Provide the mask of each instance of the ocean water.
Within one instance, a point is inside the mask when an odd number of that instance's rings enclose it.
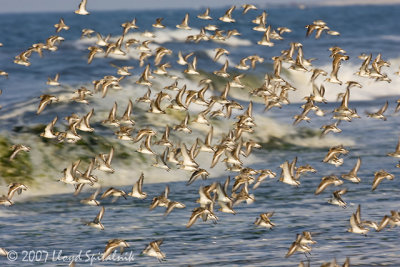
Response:
[[[395,150],[399,135],[399,114],[394,112],[399,96],[400,76],[393,74],[400,69],[400,34],[397,21],[400,5],[380,6],[308,7],[304,9],[289,6],[267,8],[267,24],[275,28],[282,26],[290,28],[293,32],[283,34],[284,40],[276,41],[272,48],[256,45],[263,33],[253,31],[251,22],[262,10],[242,15],[238,8],[232,15],[238,22],[229,24],[217,21],[226,9],[211,9],[212,22],[202,21],[194,17],[204,10],[172,10],[93,12],[88,16],[79,16],[72,13],[26,14],[0,14],[0,69],[9,72],[8,79],[0,77],[0,89],[4,90],[0,98],[0,143],[2,147],[0,166],[1,195],[7,193],[7,182],[23,181],[29,189],[13,199],[15,203],[12,207],[0,207],[0,247],[16,252],[18,257],[14,262],[1,256],[0,266],[67,266],[75,256],[77,266],[97,266],[157,266],[297,266],[301,260],[317,267],[336,258],[342,264],[348,256],[352,266],[400,266],[399,228],[386,228],[380,232],[371,229],[366,236],[347,232],[350,217],[360,203],[362,219],[378,222],[391,211],[400,209],[400,189],[398,161],[385,155]],[[217,212],[218,223],[197,221],[189,230],[185,226],[197,204],[199,186],[223,181],[237,174],[226,170],[222,162],[210,169],[211,154],[201,152],[195,160],[210,173],[210,178],[185,185],[192,173],[178,169],[172,164],[169,172],[151,166],[155,157],[136,152],[140,144],[118,140],[114,134],[116,128],[101,125],[116,100],[118,104],[118,115],[122,115],[129,98],[133,101],[145,93],[146,87],[134,84],[144,69],[139,64],[137,51],[132,47],[126,56],[96,56],[91,64],[87,64],[88,46],[95,44],[96,38],[80,38],[81,29],[90,28],[116,41],[122,31],[120,24],[137,17],[138,30],[132,30],[125,38],[147,39],[139,33],[148,30],[156,35],[150,48],[165,47],[174,51],[162,60],[171,64],[170,72],[180,77],[179,88],[185,84],[189,90],[199,90],[198,79],[181,74],[185,68],[176,64],[178,51],[196,53],[201,78],[211,77],[216,87],[205,96],[218,95],[227,81],[212,75],[228,59],[231,73],[239,73],[233,67],[245,56],[257,54],[266,59],[254,69],[243,71],[246,89],[231,89],[228,97],[246,106],[253,100],[256,126],[253,134],[244,135],[262,144],[247,158],[241,157],[244,166],[256,169],[270,169],[278,174],[276,178],[266,180],[255,190],[250,189],[256,200],[251,204],[242,203],[234,207],[235,215]],[[356,109],[361,118],[338,124],[343,132],[320,137],[320,126],[333,122],[330,112],[338,106],[337,94],[345,91],[345,85],[330,84],[319,77],[316,84],[324,84],[328,103],[318,105],[328,113],[323,117],[311,115],[311,123],[302,122],[293,127],[293,116],[300,113],[304,97],[311,93],[310,74],[288,70],[289,65],[283,64],[282,76],[298,90],[288,93],[291,104],[265,111],[262,100],[249,97],[249,91],[262,85],[264,75],[273,71],[272,57],[289,48],[291,42],[302,42],[305,58],[316,58],[312,65],[330,72],[332,68],[329,47],[340,46],[351,59],[342,63],[338,75],[343,82],[351,80],[359,81],[364,87],[352,89],[349,106]],[[77,196],[73,196],[74,188],[56,181],[62,176],[61,171],[74,161],[81,159],[82,172],[91,158],[100,153],[107,153],[112,145],[115,149],[114,174],[108,174],[95,170],[103,189],[112,186],[128,191],[143,171],[145,177],[143,190],[149,194],[146,200],[120,199],[113,204],[110,199],[101,200],[101,205],[105,207],[104,232],[84,225],[98,214],[99,207],[84,206],[80,202],[96,189],[87,187]],[[45,125],[58,115],[57,129],[64,130],[68,124],[63,118],[74,113],[82,116],[93,108],[95,112],[90,124],[95,128],[95,133],[82,133],[83,140],[75,144],[60,143],[45,140],[39,136]],[[121,82],[122,90],[110,90],[104,99],[98,94],[88,98],[89,105],[68,101],[74,91],[82,86],[93,89],[92,81],[117,72],[110,64],[134,66],[133,75]],[[345,209],[326,203],[336,187],[330,187],[315,197],[314,192],[322,177],[333,174],[339,176],[350,171],[359,156],[363,159],[359,174],[362,183],[354,184],[347,181],[340,187],[349,189],[343,198],[349,205]],[[13,64],[13,58],[34,43],[42,42],[55,33],[53,26],[62,16],[71,30],[59,32],[65,39],[54,52],[45,51],[42,59],[36,53],[31,56],[31,67]],[[172,127],[184,119],[184,112],[171,112],[161,115],[147,113],[148,104],[134,103],[133,113],[136,123],[134,133],[143,126],[155,129],[159,140],[166,124]],[[391,79],[391,83],[355,76],[362,62],[357,56],[372,53],[374,59],[380,53],[391,65],[382,69]],[[298,157],[298,166],[309,164],[318,172],[304,174],[298,188],[278,182],[281,163]],[[187,35],[196,34],[209,22],[225,30],[236,29],[242,34],[223,42],[184,42]],[[97,257],[103,252],[108,239],[122,238],[130,244],[123,255],[132,257],[101,263]],[[185,203],[186,209],[176,209],[167,217],[163,217],[164,207],[149,211],[151,199],[161,193],[168,183],[171,190],[169,199]],[[296,253],[288,258],[284,257],[297,235],[310,230],[315,241],[310,255]],[[340,32],[340,36],[322,35],[320,39],[305,36],[305,26],[317,19],[323,19],[331,29]],[[171,131],[171,140],[185,142],[189,148],[199,136],[202,140],[210,127],[190,123],[192,135]],[[349,150],[341,167],[321,162],[331,146],[342,144]],[[164,262],[140,254],[148,243],[163,238],[161,249],[167,256]],[[234,119],[213,119],[214,144],[233,127]],[[256,227],[253,222],[260,213],[275,211],[271,221],[277,225],[271,230]],[[383,169],[395,175],[394,181],[384,180],[374,192],[370,191],[375,172]],[[60,102],[49,104],[41,115],[36,115],[40,94],[53,94],[60,98]],[[19,143],[30,145],[30,153],[21,152],[13,163],[8,162],[8,146]],[[366,112],[377,111],[385,102],[389,102],[386,121],[367,118]],[[167,77],[155,75],[152,96],[174,81]],[[191,31],[175,29],[187,11],[190,16]],[[214,63],[214,48],[224,47],[231,53]],[[52,77],[60,73],[60,87],[46,86],[47,77]],[[166,28],[154,30],[151,25],[157,17],[163,17]],[[192,103],[189,110],[191,117],[205,108]],[[164,148],[153,145],[154,151],[160,155]],[[147,61],[153,65],[153,56]]]

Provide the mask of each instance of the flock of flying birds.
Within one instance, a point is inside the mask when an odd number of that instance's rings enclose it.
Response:
[[[100,123],[114,128],[117,139],[134,143],[141,142],[137,152],[152,155],[157,159],[153,166],[170,171],[172,165],[191,173],[188,186],[199,178],[206,179],[209,175],[207,170],[199,167],[196,158],[200,152],[213,154],[210,169],[220,162],[224,162],[229,171],[237,173],[230,190],[230,177],[223,183],[215,182],[199,188],[198,207],[193,210],[186,227],[190,227],[199,220],[218,222],[215,204],[220,207],[217,211],[235,214],[234,206],[242,202],[251,203],[255,200],[250,188],[255,191],[266,178],[276,178],[276,173],[269,169],[257,170],[243,166],[241,158],[249,156],[253,148],[261,148],[260,144],[248,138],[257,126],[252,113],[253,105],[250,101],[247,108],[229,98],[230,87],[245,88],[241,81],[245,74],[230,77],[228,59],[222,67],[212,74],[226,79],[226,84],[221,94],[207,98],[206,93],[213,85],[213,79],[202,79],[199,83],[200,90],[188,90],[185,85],[178,87],[179,77],[168,73],[167,68],[171,67],[170,62],[162,63],[165,55],[171,56],[174,52],[161,46],[154,50],[148,47],[151,40],[141,42],[135,39],[124,39],[127,33],[138,29],[135,19],[122,24],[122,35],[114,42],[98,33],[96,45],[88,47],[88,65],[92,62],[96,55],[125,55],[133,46],[139,54],[139,66],[145,69],[135,83],[148,89],[143,96],[136,99],[136,103],[148,103],[148,112],[165,115],[167,108],[187,113],[181,124],[171,127],[167,124],[160,139],[154,140],[159,134],[152,128],[141,128],[133,135],[135,121],[132,115],[133,103],[130,99],[122,118],[117,115],[117,101],[113,106],[108,116]],[[328,102],[324,97],[325,89],[323,85],[317,86],[315,82],[319,76],[328,76],[328,71],[312,67],[312,60],[304,57],[302,44],[294,41],[287,50],[282,50],[280,55],[272,57],[274,70],[272,74],[266,74],[263,86],[251,90],[249,95],[264,99],[266,110],[289,103],[288,94],[296,89],[280,75],[282,64],[287,63],[292,71],[311,72],[312,93],[304,98],[303,111],[294,117],[294,124],[310,120],[308,114],[312,111],[319,116],[327,115],[317,104]],[[82,204],[97,206],[102,205],[97,198],[101,191],[98,177],[93,174],[94,170],[109,173],[115,173],[112,163],[114,151],[112,146],[109,152],[95,155],[85,170],[80,169],[80,159],[68,165],[59,181],[75,187],[75,195],[79,194],[84,186],[97,186],[97,190],[88,198],[81,200]],[[57,142],[76,143],[81,139],[79,132],[92,132],[96,129],[90,126],[95,109],[81,117],[76,114],[66,117],[69,127],[64,131],[56,132],[54,128],[58,119],[57,115],[46,127],[40,136]],[[91,97],[98,92],[104,99],[110,89],[115,90],[123,89],[119,82],[131,75],[132,66],[114,66],[119,76],[109,75],[93,82],[93,91],[83,87],[76,90],[70,101],[88,104]],[[349,121],[360,117],[355,109],[349,107],[350,92],[353,87],[363,87],[359,82],[346,81],[346,91],[337,97],[342,102],[333,112],[335,123],[322,126],[322,135],[341,132],[338,126],[340,121]],[[351,217],[349,232],[366,235],[371,228],[381,232],[386,226],[400,226],[400,213],[392,210],[390,215],[385,215],[379,223],[361,219],[361,206]],[[380,54],[372,61],[372,55],[363,54],[358,57],[364,61],[356,75],[378,81],[391,82],[382,68],[389,66],[389,62],[383,60]],[[273,46],[275,41],[283,39],[282,34],[291,33],[290,29],[283,27],[274,29],[265,22],[268,14],[264,11],[252,21],[256,26],[252,29],[264,34],[257,44],[263,46]],[[15,64],[31,66],[30,56],[37,52],[41,58],[45,51],[56,51],[64,38],[58,35],[52,35],[43,43],[36,43],[15,57]],[[296,166],[297,156],[292,162],[286,161],[280,165],[281,171],[279,182],[299,187],[301,174],[317,171],[310,165]],[[187,42],[214,41],[223,42],[240,33],[236,30],[225,31],[210,23],[200,30],[200,34],[187,36]],[[361,179],[356,175],[362,165],[359,157],[353,169],[339,177],[335,175],[323,177],[314,194],[320,194],[329,186],[339,186],[345,182],[360,183]],[[205,124],[210,127],[205,139],[199,138],[189,148],[184,142],[174,142],[169,139],[170,130],[191,134],[190,124]],[[149,196],[143,190],[144,176],[143,172],[129,193],[111,186],[100,195],[101,200],[112,196],[114,203],[119,197],[144,199]],[[219,143],[213,144],[213,128],[210,118],[230,119],[233,110],[244,110],[242,114],[235,117],[234,127],[225,133]],[[170,188],[167,184],[164,192],[152,198],[149,210],[165,206],[165,217],[176,208],[184,210],[185,204],[169,199]],[[342,85],[339,74],[341,62],[349,59],[347,52],[339,47],[331,47],[332,69],[326,81]],[[290,256],[296,252],[310,253],[312,244],[316,243],[308,231],[298,235],[285,256]],[[192,53],[184,55],[179,50],[177,64],[185,66],[184,75],[198,75],[196,54]],[[310,36],[315,32],[316,40],[324,33],[337,37],[340,33],[330,29],[324,21],[318,19],[306,27],[306,35]],[[330,148],[322,162],[339,166],[343,164],[342,155],[350,152],[342,146],[335,146]],[[11,183],[7,194],[0,197],[0,205],[11,206],[14,195],[28,189],[26,185],[19,183]],[[164,261],[166,256],[161,250],[163,239],[151,241],[142,253]],[[244,58],[234,67],[238,70],[249,70],[265,60],[260,56],[252,55]],[[107,243],[102,257],[103,261],[117,248],[122,250],[130,245],[123,239],[112,239]],[[276,225],[271,221],[274,211],[259,214],[254,224],[271,230]],[[152,87],[153,74],[171,78],[172,84],[155,93],[156,89]],[[384,170],[375,171],[372,190],[376,190],[383,180],[394,180],[394,175]],[[37,110],[38,115],[49,105],[60,100],[56,95],[43,94]],[[335,190],[329,203],[343,207],[347,206],[342,197],[347,189]],[[101,221],[105,213],[104,205],[94,220],[86,223],[90,227],[105,230]],[[22,144],[16,144],[11,148],[9,160],[14,160],[18,153],[29,152],[30,148]],[[385,113],[388,106],[388,101],[379,111],[368,113],[368,117],[386,120]],[[191,104],[205,106],[204,110],[198,113],[195,119],[191,120],[188,110]],[[226,23],[234,23],[234,5],[219,20]],[[187,13],[180,24],[175,27],[189,31],[189,17]],[[217,48],[215,52],[214,62],[230,52],[224,48]],[[55,26],[57,33],[70,29],[61,18]],[[87,1],[83,0],[75,14],[88,15],[86,8]],[[208,7],[205,12],[198,15],[197,19],[213,21]],[[47,85],[60,86],[58,73],[54,78],[48,78]],[[157,18],[152,27],[164,29],[163,18]],[[243,6],[243,14],[258,9],[253,5],[247,4]],[[83,29],[81,38],[87,38],[96,32],[90,29]],[[400,158],[400,140],[395,151],[387,155],[391,157]],[[151,146],[166,147],[162,155],[157,155]],[[142,36],[155,38],[154,33],[146,31]],[[335,260],[321,266],[339,266]],[[1,255],[7,256],[7,249],[1,248]],[[351,261],[347,258],[343,266],[349,266]],[[148,60],[153,55],[154,59],[153,67]],[[0,75],[8,77],[8,72],[0,71]],[[175,91],[175,99],[170,95]],[[301,261],[299,266],[305,266]]]

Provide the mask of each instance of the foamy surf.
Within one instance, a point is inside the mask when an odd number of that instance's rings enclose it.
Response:
[[[355,64],[352,62],[343,62],[340,67],[338,77],[343,83],[342,85],[329,83],[323,81],[329,76],[333,66],[330,64],[320,65],[322,66],[315,65],[314,68],[319,68],[328,72],[328,76],[319,76],[315,83],[318,85],[323,84],[325,88],[325,97],[329,103],[338,101],[338,94],[345,92],[346,86],[345,82],[350,81],[355,81],[360,83],[364,87],[360,88],[352,88],[350,94],[350,101],[366,101],[373,100],[378,98],[396,96],[400,95],[399,86],[400,88],[400,76],[394,73],[399,71],[400,58],[387,59],[391,63],[391,67],[385,67],[381,70],[391,79],[390,83],[383,81],[378,82],[373,79],[358,76],[356,73],[360,68],[362,61],[359,59],[359,64]],[[310,82],[310,78],[313,72],[305,72],[288,70],[289,75],[281,75],[284,77],[291,83],[295,84],[296,91],[289,93],[289,100],[294,103],[299,102],[304,102],[303,97],[312,93],[312,85]],[[290,65],[285,65],[286,69]]]
[[[4,132],[3,136],[10,144],[23,143],[33,148],[29,154],[30,163],[33,167],[30,176],[28,192],[24,192],[24,197],[29,197],[47,194],[73,193],[73,186],[64,184],[58,181],[62,176],[61,171],[74,161],[82,159],[82,172],[86,168],[89,158],[94,157],[100,153],[107,153],[112,145],[116,151],[116,159],[112,166],[117,170],[113,175],[97,171],[93,172],[98,176],[103,187],[112,186],[124,186],[133,185],[143,170],[145,174],[145,183],[165,183],[175,181],[187,181],[192,173],[177,169],[172,166],[174,170],[170,172],[154,167],[148,167],[155,162],[155,157],[146,155],[136,152],[139,146],[131,142],[118,140],[113,133],[114,129],[100,125],[107,116],[115,100],[119,103],[118,115],[122,114],[123,110],[129,99],[134,99],[144,94],[147,89],[134,83],[138,76],[128,78],[121,83],[123,90],[110,90],[108,97],[104,98],[97,94],[90,98],[91,106],[95,105],[95,112],[90,124],[97,130],[91,134],[82,134],[84,140],[75,144],[58,144],[39,138],[39,133],[56,113],[59,117],[59,121],[56,125],[60,130],[68,126],[62,118],[73,113],[83,116],[89,111],[89,107],[83,104],[73,106],[68,100],[72,95],[73,88],[52,89],[51,93],[56,95],[62,100],[58,103],[50,104],[39,118],[35,115],[38,100],[21,103],[16,109],[6,110],[1,118],[14,122],[24,118],[20,123],[24,126],[16,132]],[[305,136],[301,128],[283,124],[277,120],[271,119],[264,113],[255,113],[254,117],[257,124],[252,134],[243,133],[244,138],[253,140],[263,145],[263,150],[276,149],[283,149],[287,146],[317,149],[342,144],[350,147],[354,144],[351,139],[331,137],[320,138],[318,129],[313,130]],[[137,121],[136,129],[148,126],[151,120],[151,127],[157,131],[159,138],[164,129],[166,119],[170,127],[179,124],[183,117],[179,111],[160,116],[147,112],[148,104],[138,103],[134,105],[133,118],[142,118]],[[173,142],[185,142],[189,148],[195,140],[196,136],[205,136],[209,128],[192,122],[189,126],[193,131],[192,135],[183,135],[172,130],[170,138]],[[196,160],[202,168],[206,168],[210,173],[210,179],[226,175],[226,166],[220,163],[210,170],[211,154],[201,152]],[[220,135],[233,126],[233,120],[213,119],[214,133],[213,143],[217,142]],[[244,166],[251,166],[264,161],[263,156],[255,151],[249,158],[243,158]],[[161,88],[172,80],[166,77],[158,80],[154,88]],[[204,107],[193,104],[189,111],[192,118]],[[198,84],[193,80],[180,80],[180,85],[187,84],[188,88],[195,88]],[[157,154],[164,152],[162,148],[155,146],[154,149]],[[220,92],[209,91],[207,97]],[[267,167],[276,170],[278,166],[270,166],[266,163]],[[233,117],[241,112],[235,110]]]
[[[143,32],[130,32],[125,35],[124,39],[127,40],[131,39],[135,39],[141,42],[148,40],[150,40],[154,43],[161,44],[172,42],[178,42],[185,43],[188,35],[197,35],[200,31],[200,29],[194,28],[190,30],[186,30],[165,28],[161,30],[156,30],[149,32],[148,31],[149,35],[144,36]],[[220,43],[224,45],[233,46],[250,46],[254,44],[249,40],[235,36],[230,36],[229,41],[219,40],[212,40],[213,42]],[[99,39],[94,35],[90,37],[86,37],[73,41],[74,45],[79,49],[86,49],[88,45],[93,45]],[[111,36],[110,41],[116,42],[121,36]],[[108,34],[102,33],[106,36]],[[207,33],[210,34],[210,32]]]

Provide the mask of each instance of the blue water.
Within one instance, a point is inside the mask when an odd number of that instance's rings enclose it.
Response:
[[[268,9],[267,23],[273,27],[286,26],[293,32],[283,34],[284,40],[275,42],[275,47],[261,47],[255,43],[261,39],[262,33],[253,31],[251,20],[262,11],[251,11],[243,17],[238,10],[234,12],[235,24],[227,24],[217,21],[226,9],[211,9],[212,23],[226,30],[235,28],[242,33],[235,45],[214,42],[187,43],[179,40],[188,34],[175,28],[187,11],[190,15],[189,25],[197,31],[210,22],[194,18],[203,10],[180,10],[92,12],[90,16],[78,16],[72,13],[30,14],[0,14],[0,21],[0,69],[9,72],[8,80],[0,76],[1,136],[13,143],[25,143],[33,148],[28,155],[34,167],[31,174],[33,178],[28,190],[15,198],[15,206],[0,208],[0,247],[17,252],[18,258],[15,263],[1,256],[0,265],[39,266],[67,266],[70,258],[64,261],[52,255],[75,256],[81,252],[102,253],[109,239],[122,238],[130,244],[125,253],[133,252],[134,262],[120,261],[111,263],[117,266],[154,266],[160,264],[157,259],[140,255],[147,244],[155,239],[164,239],[161,249],[166,255],[164,266],[294,266],[308,258],[301,252],[284,258],[291,244],[302,231],[310,231],[315,241],[308,259],[312,267],[335,259],[341,264],[348,256],[352,266],[400,266],[399,227],[378,232],[371,229],[367,236],[347,232],[350,216],[361,203],[361,218],[378,222],[392,210],[399,210],[400,196],[399,169],[395,167],[397,160],[385,155],[395,150],[400,128],[399,114],[393,113],[399,93],[400,77],[393,74],[399,67],[400,32],[397,23],[400,6],[381,6],[310,7],[303,10],[293,7],[272,7]],[[339,77],[343,80],[359,80],[365,87],[352,89],[350,107],[355,108],[362,118],[339,124],[343,132],[319,139],[319,127],[332,121],[329,111],[325,117],[311,116],[311,123],[302,122],[293,128],[293,116],[301,112],[302,97],[309,94],[308,76],[288,71],[285,76],[298,90],[289,105],[263,112],[264,105],[258,102],[253,105],[257,125],[253,138],[263,144],[263,149],[255,150],[249,159],[243,159],[244,166],[256,169],[271,169],[277,173],[277,178],[264,181],[258,189],[250,191],[255,195],[255,202],[249,205],[242,203],[234,207],[236,215],[217,212],[219,223],[197,221],[189,230],[185,227],[192,210],[197,207],[198,187],[216,181],[223,182],[227,176],[236,176],[233,172],[225,171],[222,162],[214,169],[209,168],[211,154],[200,152],[199,164],[211,173],[209,180],[184,185],[191,174],[174,168],[168,173],[150,166],[152,157],[135,152],[139,144],[116,140],[113,128],[105,127],[100,123],[107,115],[114,102],[118,101],[120,115],[129,97],[133,100],[145,93],[146,88],[134,84],[142,70],[136,58],[97,57],[87,65],[87,47],[96,41],[80,40],[81,29],[88,28],[117,37],[122,33],[121,23],[137,18],[138,31],[153,30],[151,26],[157,17],[164,17],[164,23],[171,32],[164,34],[159,29],[154,43],[173,50],[173,55],[165,57],[163,62],[171,62],[173,71],[180,72],[185,68],[175,63],[179,49],[185,54],[194,51],[198,58],[198,69],[210,74],[222,66],[212,61],[213,48],[224,47],[230,51],[228,59],[236,65],[244,56],[258,54],[266,60],[254,70],[242,71],[261,81],[265,73],[272,71],[272,57],[277,55],[292,42],[302,42],[306,58],[318,58],[313,64],[331,72],[330,46],[339,46],[346,50],[351,60],[342,63]],[[95,190],[87,187],[79,196],[73,197],[73,188],[56,182],[63,168],[77,159],[87,160],[99,153],[106,153],[112,144],[120,154],[112,163],[117,173],[110,175],[95,171],[104,189],[112,185],[127,192],[142,172],[146,173],[143,190],[150,196],[144,200],[122,198],[113,204],[109,198],[101,201],[106,210],[103,220],[105,231],[89,228],[83,223],[94,219],[100,208],[82,205],[80,201]],[[44,142],[33,129],[49,122],[58,114],[59,120],[57,127],[63,129],[67,124],[61,119],[73,113],[85,115],[93,106],[96,112],[92,122],[96,134],[90,146]],[[104,100],[98,94],[89,99],[90,105],[69,102],[53,103],[38,117],[35,112],[41,94],[49,93],[61,96],[71,96],[73,91],[81,86],[92,88],[91,81],[117,73],[110,64],[134,66],[133,77],[123,80],[121,91],[111,91]],[[316,197],[314,192],[323,176],[334,174],[338,176],[348,172],[359,157],[363,158],[359,176],[363,180],[359,185],[344,181],[340,188],[349,188],[343,199],[349,204],[346,209],[328,204],[331,193],[338,188],[330,187]],[[55,32],[53,26],[62,16],[71,29],[60,33],[65,39],[55,52],[44,51],[43,59],[33,53],[30,68],[13,64],[13,58],[34,43],[42,42]],[[391,62],[391,67],[382,69],[392,79],[391,83],[360,79],[354,75],[362,61],[356,57],[362,53],[382,54],[382,58]],[[174,116],[147,114],[148,105],[140,103],[134,105],[135,132],[142,127],[156,128],[160,139],[166,121],[170,126],[179,122]],[[279,165],[298,156],[298,166],[309,164],[318,171],[314,174],[305,174],[298,188],[277,182],[280,172]],[[186,209],[176,209],[167,217],[163,217],[164,209],[148,210],[152,198],[162,192],[167,183],[171,189],[169,199],[185,203]],[[304,26],[317,19],[323,19],[331,29],[340,32],[340,36],[323,35],[320,39],[306,38]],[[337,167],[321,162],[331,146],[342,144],[351,152],[344,156],[344,165]],[[330,103],[318,105],[324,110],[331,111],[337,107],[336,93],[344,91],[345,86],[331,85],[325,82]],[[271,221],[277,225],[272,231],[255,227],[254,222],[258,214],[275,211]],[[397,177],[392,181],[384,180],[375,191],[371,192],[374,173],[383,168]],[[171,141],[186,141],[188,148],[205,129],[196,128],[191,136],[171,131]],[[387,99],[389,103],[386,121],[367,118],[364,112],[377,111]],[[213,120],[216,132],[226,133],[235,120]],[[33,262],[23,255],[32,251],[49,253],[48,258]],[[56,73],[60,74],[61,87],[51,88],[45,84],[48,77],[53,77]],[[155,92],[173,81],[157,76],[153,88]],[[187,82],[189,90],[197,90],[197,82],[181,75],[180,87]],[[229,97],[247,106],[249,101],[234,90]],[[89,266],[83,256],[76,266]],[[0,193],[6,194],[5,180],[0,176],[3,186]],[[95,259],[94,266],[110,266]],[[212,143],[217,143],[222,134],[215,134]],[[196,111],[204,109],[192,104]],[[86,139],[94,134],[82,134]],[[157,153],[162,153],[162,148],[155,148]]]
[[[89,28],[99,32],[103,35],[110,34],[118,37],[121,33],[120,23],[137,18],[137,24],[140,31],[151,30],[156,17],[164,17],[163,23],[169,28],[176,29],[175,25],[180,23],[186,11],[180,10],[169,10],[165,11],[132,11],[94,12],[89,16],[77,16],[72,13],[32,14],[0,14],[1,23],[0,34],[3,46],[0,50],[0,59],[2,63],[2,68],[12,73],[6,83],[0,81],[0,87],[10,89],[5,90],[0,103],[15,102],[16,96],[30,98],[46,88],[43,82],[50,74],[60,73],[63,82],[74,85],[84,82],[89,82],[95,77],[101,77],[109,73],[112,68],[108,65],[112,59],[93,62],[89,69],[84,59],[88,51],[84,49],[76,49],[75,43],[79,37],[83,28]],[[287,49],[290,42],[297,41],[303,44],[306,57],[316,57],[324,63],[330,61],[328,48],[335,45],[339,46],[346,50],[351,60],[361,63],[356,57],[362,53],[368,52],[373,54],[382,53],[385,59],[397,58],[398,54],[395,48],[399,43],[399,31],[395,22],[400,10],[399,5],[393,6],[318,7],[301,10],[297,8],[271,8],[267,10],[268,16],[266,22],[274,27],[285,26],[292,29],[291,33],[284,34],[284,40],[280,41],[273,47],[263,47],[254,45],[247,47],[232,47],[230,57],[237,61],[245,55],[259,53],[271,63],[271,57],[278,54],[283,49]],[[58,22],[60,17],[64,18],[70,30],[59,33],[66,39],[56,52],[45,52],[45,56],[40,60],[36,54],[32,57],[33,67],[28,69],[13,63],[12,59],[21,52],[37,42],[44,42],[46,38],[55,34],[53,25]],[[211,14],[214,19],[211,24],[222,26],[227,30],[235,28],[253,43],[261,39],[262,33],[248,30],[255,25],[250,21],[261,12],[254,11],[243,16],[237,11],[235,17],[240,18],[235,25],[226,25],[216,19],[224,13],[225,9],[214,9]],[[328,27],[341,33],[340,37],[324,35],[322,39],[305,38],[305,25],[309,24],[316,19],[321,19],[327,22]],[[182,52],[191,51],[199,51],[216,48],[221,45],[211,42],[202,42],[198,44],[174,43],[169,42],[164,46],[175,51],[178,47]],[[204,10],[189,10],[191,27],[198,29],[210,23],[194,18]],[[384,39],[385,36],[394,36],[396,39]],[[199,57],[199,67],[205,67]],[[133,66],[137,66],[138,62],[130,62]],[[27,81],[22,86],[21,80]]]

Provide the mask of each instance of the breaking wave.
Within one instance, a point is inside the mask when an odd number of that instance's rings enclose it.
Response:
[[[343,62],[340,67],[338,77],[343,83],[342,85],[329,83],[324,81],[327,77],[321,76],[317,78],[316,83],[317,85],[323,84],[325,88],[325,97],[329,102],[333,102],[337,101],[339,93],[344,93],[346,89],[345,81],[357,81],[364,87],[360,88],[352,88],[350,95],[350,101],[367,101],[384,97],[396,96],[400,95],[399,89],[400,87],[400,76],[394,73],[399,71],[400,65],[400,58],[388,59],[390,63],[390,67],[383,67],[381,72],[386,73],[391,82],[389,83],[385,81],[376,81],[373,79],[361,77],[355,74],[359,69],[362,62],[358,65],[351,62]],[[312,85],[310,82],[310,78],[313,72],[305,72],[289,70],[286,78],[291,82],[297,90],[289,94],[289,100],[292,102],[304,102],[303,97],[312,93]],[[332,68],[331,64],[328,64],[320,66],[313,66],[328,71],[328,77]]]
[[[70,99],[74,88],[66,86],[56,89],[51,89],[50,93],[59,97],[60,102],[49,104],[40,116],[36,115],[38,100],[34,99],[9,107],[5,107],[0,118],[9,131],[3,131],[0,136],[5,151],[10,151],[7,147],[17,143],[24,143],[32,148],[30,153],[26,153],[25,161],[16,163],[15,168],[26,169],[25,177],[19,177],[30,185],[30,189],[25,196],[73,192],[72,186],[56,181],[63,176],[61,171],[73,162],[80,159],[82,162],[79,170],[84,172],[91,158],[100,153],[107,153],[111,147],[115,148],[115,160],[112,165],[117,171],[113,174],[109,174],[98,171],[94,173],[99,176],[102,186],[114,186],[131,185],[136,181],[142,171],[145,173],[145,183],[155,183],[173,181],[187,181],[192,173],[175,169],[170,172],[151,166],[155,161],[155,157],[138,153],[139,143],[118,140],[114,134],[115,129],[104,126],[101,122],[106,119],[114,102],[118,103],[117,116],[121,116],[127,104],[129,99],[134,100],[144,94],[148,88],[135,84],[139,76],[133,76],[121,82],[122,90],[111,90],[104,99],[98,93],[89,99],[90,105],[72,103]],[[257,125],[254,133],[243,136],[247,139],[252,139],[261,144],[263,150],[269,151],[290,149],[294,147],[302,147],[306,149],[323,148],[338,144],[351,145],[352,141],[341,138],[327,137],[320,139],[318,130],[299,128],[284,124],[274,119],[269,118],[263,113],[255,112],[254,117]],[[74,144],[60,143],[50,140],[45,140],[39,135],[56,114],[59,119],[55,127],[61,130],[67,128],[67,123],[63,118],[75,113],[81,117],[87,113],[92,106],[96,108],[90,124],[96,129],[94,133],[82,133],[82,139]],[[158,115],[147,112],[148,104],[135,102],[132,116],[136,120],[135,131],[145,127],[149,127],[157,131],[156,139],[160,138],[165,128],[166,120],[171,128],[180,123],[185,115],[181,112],[168,112],[164,115]],[[194,143],[197,137],[204,139],[209,127],[190,122],[189,126],[193,131],[192,135],[182,134],[172,130],[170,138],[173,142],[184,142],[189,147]],[[226,175],[225,165],[221,163],[210,169],[212,154],[201,152],[196,159],[201,168],[207,169],[210,173],[210,178],[216,178]],[[214,127],[213,145],[217,143],[222,133],[233,127],[234,119],[212,119],[211,122]],[[244,166],[250,166],[264,161],[262,154],[254,153],[247,158],[243,158]],[[171,79],[162,75],[154,81],[153,88],[162,88],[167,85],[171,84]],[[190,90],[198,89],[197,80],[187,79],[178,81],[180,88],[185,83]],[[193,103],[189,111],[191,118],[195,118],[197,113],[205,108]],[[0,164],[0,170],[3,182],[9,183],[12,179],[4,175],[7,171],[6,166]],[[246,106],[248,102],[234,92],[229,96],[240,101]],[[163,152],[163,148],[154,145],[155,152],[159,155]],[[220,91],[207,91],[206,98]],[[175,93],[168,91],[173,99]],[[236,111],[232,117],[242,112]],[[279,166],[269,166],[274,169]]]

